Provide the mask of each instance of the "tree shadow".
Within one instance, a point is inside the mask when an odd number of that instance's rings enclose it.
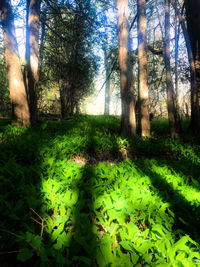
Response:
[[[199,205],[194,205],[186,199],[184,195],[179,192],[179,185],[175,190],[172,184],[165,179],[164,175],[162,176],[154,170],[157,168],[163,168],[168,167],[168,162],[160,163],[156,161],[146,161],[145,159],[134,162],[139,172],[150,177],[151,178],[151,182],[156,192],[163,200],[163,202],[169,202],[172,210],[175,214],[175,219],[174,230],[181,230],[183,233],[187,234],[197,242],[200,243],[200,237],[198,227],[199,227],[200,213],[200,209]],[[187,192],[184,193],[187,194]]]
[[[7,125],[9,121],[2,123],[1,131],[3,140],[0,144],[0,182],[1,180],[0,186],[1,213],[0,217],[1,221],[0,226],[0,247],[1,251],[0,256],[0,260],[3,266],[12,266],[14,262],[15,266],[27,266],[27,263],[20,262],[17,260],[17,256],[20,250],[29,249],[31,245],[31,242],[27,242],[25,234],[27,232],[33,232],[39,235],[41,234],[41,223],[40,219],[33,211],[40,215],[41,213],[40,207],[44,204],[40,194],[41,184],[41,175],[45,173],[45,168],[47,167],[51,168],[51,166],[43,166],[46,150],[44,149],[51,146],[53,141],[59,132],[60,137],[66,135],[66,132],[70,132],[75,127],[75,123],[67,123],[65,129],[57,124],[53,124],[45,122],[37,125],[33,128],[19,128]],[[28,262],[33,265],[35,257]],[[46,238],[44,233],[43,238]]]

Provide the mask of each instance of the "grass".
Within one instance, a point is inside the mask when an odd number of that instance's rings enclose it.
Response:
[[[0,200],[1,204],[0,237],[0,258],[1,266],[140,266],[200,266],[200,236],[199,232],[200,212],[200,140],[198,136],[183,135],[178,140],[167,137],[168,125],[166,121],[152,121],[152,138],[130,138],[124,139],[119,136],[119,118],[106,116],[75,116],[70,122],[41,122],[33,128],[29,129],[11,126],[8,121],[0,121]]]

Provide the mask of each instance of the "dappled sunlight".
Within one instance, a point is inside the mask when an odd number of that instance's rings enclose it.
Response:
[[[1,126],[1,142],[2,160],[6,163],[4,168],[0,169],[0,174],[3,178],[3,183],[1,200],[5,205],[2,210],[5,217],[1,222],[0,228],[4,230],[1,234],[4,241],[8,240],[7,231],[15,234],[8,234],[13,243],[4,242],[4,250],[17,250],[19,245],[19,251],[16,255],[18,260],[23,261],[27,264],[45,264],[61,266],[75,266],[79,265],[98,266],[128,266],[160,264],[197,264],[200,258],[198,240],[199,196],[198,181],[181,173],[181,168],[175,170],[170,160],[150,158],[143,157],[151,152],[153,156],[163,148],[163,158],[167,156],[172,150],[168,139],[162,141],[151,138],[123,138],[118,135],[119,127],[119,119],[115,117],[101,116],[76,116],[69,122],[42,122],[30,129],[20,128],[12,126]],[[105,154],[108,160],[103,163]],[[188,223],[193,227],[188,229]]]
[[[31,67],[34,71],[34,73],[37,72],[38,66],[38,57],[35,55],[31,55],[30,57],[30,61]]]
[[[96,259],[99,266],[120,262],[121,265],[126,264],[131,265],[143,260],[148,262],[155,256],[157,259],[162,258],[162,263],[176,259],[183,260],[178,243],[184,244],[186,248],[193,247],[195,253],[195,249],[194,242],[188,236],[184,236],[176,243],[177,237],[172,231],[175,218],[175,214],[171,210],[170,203],[163,203],[162,198],[155,192],[150,179],[148,176],[144,176],[135,167],[134,163],[128,162],[119,164],[114,167],[102,163],[94,169],[87,167],[79,168],[77,164],[72,162],[64,167],[68,169],[67,174],[63,178],[53,179],[44,182],[41,190],[45,195],[50,203],[44,216],[48,216],[47,222],[48,228],[46,230],[50,235],[54,249],[63,251],[66,247],[76,258],[78,254],[69,247],[76,248],[81,253],[86,252],[84,258],[79,254],[79,260],[87,261],[91,263],[89,256]],[[167,251],[173,245],[173,253],[168,255]],[[155,248],[159,247],[160,253],[158,257]],[[91,241],[92,247],[88,246]],[[48,211],[51,210],[50,216]],[[127,255],[125,251],[129,252]]]
[[[196,180],[195,180],[191,177],[184,176],[179,174],[174,171],[169,169],[167,165],[163,166],[161,166],[155,161],[150,161],[152,172],[154,172],[158,174],[171,186],[173,190],[179,193],[184,199],[197,207],[200,205],[200,183]]]

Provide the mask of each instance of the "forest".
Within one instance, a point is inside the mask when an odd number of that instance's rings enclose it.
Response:
[[[0,204],[0,267],[17,266],[74,266],[113,267],[130,266],[187,267],[200,266],[200,44],[200,0],[11,0],[0,0]]]

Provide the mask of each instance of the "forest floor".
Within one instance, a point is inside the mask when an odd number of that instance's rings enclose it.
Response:
[[[151,124],[152,138],[123,138],[119,136],[119,117],[111,116],[82,116],[73,116],[70,121],[42,121],[32,128],[20,128],[10,125],[8,120],[0,120],[0,258],[0,262],[2,267],[13,266],[123,266],[200,266],[200,260],[200,137],[184,133],[177,139],[171,139],[168,135],[168,122],[164,120],[153,120]],[[185,132],[189,122],[184,120],[183,125]]]

